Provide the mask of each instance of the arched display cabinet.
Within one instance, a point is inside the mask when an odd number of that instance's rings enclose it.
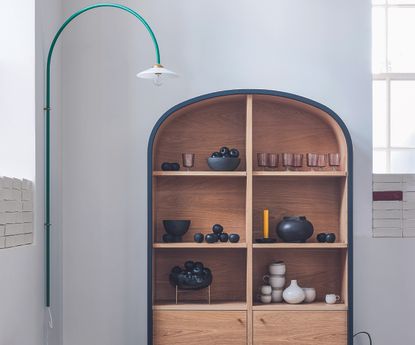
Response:
[[[155,126],[149,140],[148,169],[148,345],[276,345],[281,344],[304,345],[351,345],[353,324],[352,257],[352,140],[343,121],[330,109],[316,102],[296,95],[271,90],[231,90],[209,94],[191,99],[172,108],[162,116]],[[274,260],[283,260],[287,267],[287,281],[297,279],[302,287],[316,287],[317,298],[315,303],[294,305],[283,303],[260,304],[257,297],[263,274],[267,274],[267,265]],[[315,171],[305,165],[297,171],[287,171],[280,167],[274,171],[261,169],[257,165],[257,152],[325,153],[340,152],[341,163],[337,170],[328,167]],[[276,225],[284,215],[305,215],[314,225],[314,234],[305,244],[283,243],[256,244],[255,239],[261,237],[262,223],[262,211],[265,207],[270,211],[270,235],[274,237]],[[211,303],[206,302],[206,291],[182,294],[176,304],[176,290],[169,282],[169,272],[174,265],[182,265],[187,260],[201,261],[212,270]],[[223,145],[240,149],[241,163],[235,171],[211,171],[207,164],[207,157]],[[239,243],[197,243],[192,240],[196,232],[208,233],[214,223],[221,223],[227,232],[240,234]],[[191,219],[191,227],[180,243],[163,243],[163,219]],[[181,155],[185,152],[195,153],[195,166],[189,171],[163,171],[159,168],[163,162],[181,162]],[[336,243],[318,243],[315,235],[320,232],[332,232],[336,234]],[[328,292],[340,295],[340,302],[329,306],[323,299]]]

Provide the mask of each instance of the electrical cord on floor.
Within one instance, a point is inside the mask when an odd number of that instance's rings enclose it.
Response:
[[[353,339],[354,338],[359,335],[362,334],[368,335],[367,336],[369,340],[369,344],[372,345],[373,345],[372,339],[370,334],[369,333],[365,331],[360,331],[362,332],[359,332],[353,335]]]

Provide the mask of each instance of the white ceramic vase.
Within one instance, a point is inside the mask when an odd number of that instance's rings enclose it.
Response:
[[[298,304],[303,302],[305,298],[305,294],[302,288],[298,287],[297,280],[291,280],[291,282],[290,286],[286,288],[283,292],[283,297],[284,301],[290,304]]]

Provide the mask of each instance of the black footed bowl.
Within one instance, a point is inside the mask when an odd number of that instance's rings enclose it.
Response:
[[[203,289],[211,285],[213,279],[212,274],[209,268],[203,268],[200,273],[197,274],[183,270],[179,272],[174,272],[174,269],[170,274],[169,279],[171,284],[178,287],[179,289],[188,290],[198,290]]]
[[[239,165],[241,160],[239,159],[241,158],[223,157],[209,157],[207,161],[208,165],[212,170],[221,171],[232,171],[236,169]]]
[[[163,224],[166,232],[171,235],[174,236],[183,236],[188,230],[190,226],[191,222],[190,220],[163,220]]]

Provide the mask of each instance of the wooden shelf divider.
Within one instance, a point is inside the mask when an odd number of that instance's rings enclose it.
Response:
[[[348,247],[347,243],[272,243],[266,244],[254,243],[253,246],[254,249],[347,249]]]
[[[182,303],[176,304],[173,302],[163,302],[153,305],[153,310],[183,310],[187,311],[202,310],[225,310],[229,311],[233,310],[238,311],[243,311],[247,310],[247,304],[244,302],[234,302],[223,301],[219,302],[212,302],[211,304],[205,303]]]
[[[188,248],[193,249],[242,249],[247,248],[247,244],[242,242],[234,243],[211,243],[213,244],[207,243],[185,242],[180,242],[176,243],[154,243],[152,248],[159,249],[184,249]]]
[[[199,176],[204,177],[202,176],[211,177],[244,177],[248,174],[244,171],[154,171],[152,176],[171,176],[184,177],[188,176],[193,177]]]
[[[311,303],[292,304],[284,303],[279,303],[261,304],[259,303],[254,305],[253,308],[254,311],[344,311],[348,310],[347,305],[342,303],[332,304],[327,304],[324,302],[315,302]]]
[[[345,177],[347,176],[347,172],[343,171],[254,171],[253,170],[252,175],[256,177],[268,176],[285,177]]]

